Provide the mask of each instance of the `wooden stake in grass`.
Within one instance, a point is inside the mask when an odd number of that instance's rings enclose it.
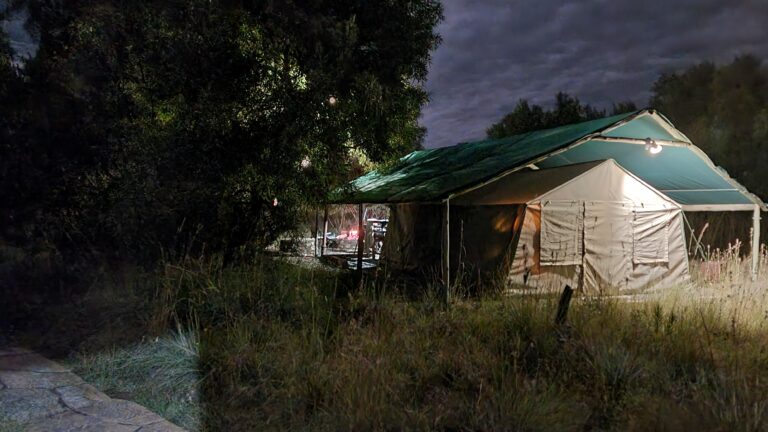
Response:
[[[565,323],[569,306],[573,293],[573,289],[568,285],[566,285],[561,295],[555,320],[555,324],[559,326]]]

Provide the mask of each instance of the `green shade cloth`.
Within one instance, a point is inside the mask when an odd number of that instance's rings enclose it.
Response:
[[[538,164],[542,168],[556,167],[595,160],[598,156],[603,158],[616,160],[620,165],[677,202],[682,205],[741,204],[749,204],[754,203],[748,195],[740,191],[724,177],[724,172],[710,166],[689,147],[680,147],[664,146],[661,153],[654,155],[649,154],[642,145],[611,141],[587,141],[585,143],[553,156]]]
[[[490,180],[508,171],[526,166],[535,161],[538,167],[547,168],[599,160],[614,159],[622,166],[649,184],[683,205],[703,205],[764,204],[714,164],[664,117],[652,110],[646,109],[630,113],[523,134],[496,140],[487,140],[441,148],[416,151],[404,157],[386,171],[373,171],[330,193],[328,203],[372,203],[435,202]],[[664,145],[661,153],[652,156],[639,141],[648,138],[675,144]],[[571,145],[588,137],[594,138],[575,146]],[[608,137],[611,141],[600,141],[599,137]]]

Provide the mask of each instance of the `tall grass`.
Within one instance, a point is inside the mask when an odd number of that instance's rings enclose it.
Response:
[[[766,374],[768,370],[765,295],[765,276],[753,283],[749,278],[748,263],[731,250],[711,254],[710,261],[719,261],[720,271],[713,275],[708,263],[692,263],[693,282],[632,303],[611,298],[577,298],[572,305],[566,329],[553,324],[557,298],[489,296],[459,298],[446,310],[435,296],[414,300],[391,285],[384,290],[372,282],[358,290],[342,275],[265,258],[239,267],[225,267],[217,260],[187,260],[163,268],[152,324],[157,329],[181,327],[193,329],[198,335],[202,430],[701,430],[762,430],[768,426]]]
[[[128,399],[149,407],[160,415],[185,428],[197,431],[200,427],[200,403],[198,389],[201,379],[198,368],[198,356],[199,344],[195,333],[180,330],[165,336],[152,338],[120,348],[79,355],[69,360],[74,372],[113,398]]]
[[[565,328],[554,325],[557,297],[506,296],[485,288],[480,296],[460,295],[446,308],[433,288],[417,289],[421,296],[389,279],[370,280],[360,289],[349,275],[264,257],[238,266],[225,266],[220,259],[186,259],[164,265],[155,278],[156,294],[149,307],[145,340],[115,349],[90,351],[71,360],[76,372],[112,396],[135,400],[191,430],[548,430],[720,430],[751,431],[768,429],[768,327],[768,272],[762,271],[757,281],[751,281],[749,258],[742,258],[739,242],[723,250],[709,250],[707,261],[691,261],[692,282],[629,299],[577,297],[573,300]],[[760,267],[768,269],[768,256],[763,248]]]

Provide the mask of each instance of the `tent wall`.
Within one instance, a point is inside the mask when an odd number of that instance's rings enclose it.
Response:
[[[669,259],[667,263],[634,263],[632,276],[633,284],[629,288],[644,288],[654,286],[662,287],[676,284],[689,279],[689,265],[685,240],[684,224],[682,211],[673,211],[668,215],[669,223],[668,227],[669,235],[669,240],[668,247]]]
[[[397,271],[411,273],[419,272],[431,276],[440,275],[441,237],[442,217],[441,212],[442,206],[438,205],[412,203],[391,205],[388,227],[382,250],[381,261],[390,269]]]
[[[492,273],[503,265],[516,231],[520,227],[523,205],[501,205],[499,206],[450,206],[450,252],[451,274],[470,277],[475,280],[478,275],[486,275]],[[443,205],[410,203],[391,206],[389,223],[382,253],[382,260],[388,268],[397,271],[421,274],[428,277],[439,275],[441,252]]]
[[[477,280],[485,276],[492,276],[494,272],[502,268],[510,252],[510,246],[521,224],[524,205],[498,205],[496,206],[451,206],[451,213],[450,217],[451,225],[451,259],[452,273],[473,280]]]
[[[513,287],[520,287],[533,288],[544,291],[559,290],[566,284],[572,287],[580,287],[581,271],[581,264],[563,265],[541,265],[540,248],[541,218],[541,205],[533,204],[526,208],[516,247],[509,269],[507,283]]]
[[[564,239],[559,245],[564,252],[558,259],[542,259],[542,249],[547,256],[555,246],[546,244],[547,219],[552,218],[563,226],[562,220],[567,219],[570,214],[562,202],[553,208],[546,204],[543,212],[541,203],[535,203],[528,206],[517,245],[513,256],[507,281],[514,286],[525,286],[542,290],[560,290],[564,284],[582,288],[587,293],[622,291],[667,286],[686,280],[689,276],[682,216],[680,208],[638,207],[626,202],[583,202],[573,201],[573,207],[583,207],[583,219],[575,219],[574,231],[582,234],[576,238],[583,242],[583,261],[575,264],[570,253],[572,238]],[[542,238],[542,212],[544,217],[545,234]]]

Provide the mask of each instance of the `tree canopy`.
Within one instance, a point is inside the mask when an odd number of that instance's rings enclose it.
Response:
[[[704,62],[693,65],[681,71],[662,73],[652,86],[649,106],[659,110],[666,116],[699,147],[749,189],[764,199],[768,199],[768,185],[765,181],[765,168],[768,164],[768,70],[756,56],[743,55],[726,64],[718,65],[711,62]],[[587,104],[583,104],[576,98],[562,92],[557,94],[553,108],[549,110],[521,99],[513,110],[487,129],[488,138],[497,138],[633,111],[638,108],[630,101],[614,104],[610,110],[599,110]]]
[[[385,2],[346,0],[232,2],[202,0],[125,2],[113,0],[32,1],[15,0],[10,7],[28,9],[28,26],[39,43],[37,55],[9,74],[7,47],[0,45],[0,110],[12,110],[2,121],[3,142],[0,151],[2,217],[9,239],[49,238],[52,242],[139,253],[185,247],[191,244],[232,254],[248,246],[261,247],[296,225],[301,207],[316,201],[363,161],[383,162],[420,146],[424,132],[416,121],[427,98],[423,85],[431,52],[440,41],[435,29],[443,11],[435,0],[397,0]]]
[[[603,110],[596,109],[588,104],[583,104],[575,97],[563,92],[558,92],[555,97],[554,106],[551,110],[546,110],[537,104],[530,104],[526,99],[521,99],[512,111],[504,116],[499,122],[494,124],[487,129],[487,137],[496,139],[528,132],[596,119],[611,115],[619,114],[636,110],[636,106],[631,101],[614,104],[610,114]]]
[[[653,86],[653,94],[650,104],[664,114],[698,146],[749,189],[764,199],[768,199],[768,184],[765,180],[765,170],[768,165],[768,70],[757,57],[746,55],[735,58],[731,63],[718,66],[710,62],[704,62],[690,67],[683,71],[662,74]]]

